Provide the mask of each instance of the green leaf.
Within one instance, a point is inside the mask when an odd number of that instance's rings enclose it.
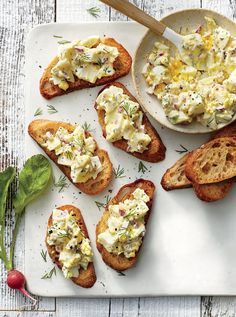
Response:
[[[6,170],[0,173],[0,222],[1,224],[4,223],[5,219],[5,213],[7,196],[9,187],[14,178],[16,173],[14,168],[12,167],[8,167]]]
[[[92,15],[92,16],[96,18],[99,17],[100,12],[101,12],[100,8],[93,6],[95,7],[88,8],[87,11],[88,13]]]
[[[27,160],[22,170],[19,175],[19,188],[13,200],[13,204],[15,209],[15,214],[21,214],[26,206],[32,201],[41,195],[42,193],[47,187],[51,179],[52,173],[52,169],[48,159],[39,153],[38,155],[33,156]]]

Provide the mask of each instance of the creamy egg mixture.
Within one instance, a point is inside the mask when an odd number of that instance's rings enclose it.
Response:
[[[145,128],[142,123],[143,119],[143,114],[140,108],[139,104],[131,100],[127,94],[124,94],[123,89],[112,85],[110,87],[102,91],[102,93],[98,96],[96,101],[98,110],[99,109],[105,110],[105,119],[106,139],[110,142],[114,142],[123,138],[128,141],[128,152],[139,152],[141,153],[146,150],[151,141],[150,136],[145,132]]]
[[[113,75],[115,71],[113,64],[119,53],[117,48],[112,46],[102,44],[99,37],[91,37],[85,40],[81,40],[70,43],[60,45],[58,51],[58,63],[52,68],[50,81],[57,85],[63,90],[67,90],[69,86],[68,82],[74,82],[78,78],[87,81],[91,83],[95,83],[97,79]]]
[[[156,95],[160,101],[167,117],[172,124],[189,124],[195,119],[205,126],[216,129],[221,125],[231,121],[236,111],[236,40],[228,31],[217,25],[213,19],[206,17],[206,25],[198,27],[196,33],[185,37],[183,44],[184,54],[189,55],[189,59],[193,66],[186,65],[177,54],[171,57],[170,47],[160,42],[156,42],[143,69],[143,74],[149,87],[147,90],[148,93]]]
[[[81,183],[87,182],[91,178],[95,179],[102,170],[102,166],[101,162],[99,158],[95,153],[96,147],[96,143],[92,136],[87,136],[83,128],[79,124],[71,134],[64,128],[60,126],[55,135],[48,131],[45,136],[45,142],[43,145],[50,151],[55,151],[55,153],[58,157],[57,162],[58,164],[70,167],[71,171],[71,178],[74,183],[80,182]]]
[[[126,258],[134,257],[136,253],[139,249],[142,243],[143,236],[145,235],[145,225],[144,218],[149,209],[146,203],[150,200],[149,196],[145,192],[143,189],[137,188],[132,194],[130,198],[125,200],[124,202],[120,202],[119,204],[109,205],[109,211],[110,215],[107,224],[107,229],[103,232],[98,235],[98,242],[104,246],[108,252],[119,255],[123,253]]]
[[[55,250],[59,253],[59,260],[62,264],[62,272],[66,278],[78,277],[80,268],[86,270],[89,263],[93,261],[93,254],[90,243],[89,239],[85,237],[78,224],[77,224],[75,216],[73,216],[73,212],[69,212],[66,210],[54,209],[52,215],[52,225],[48,228],[48,232],[47,243],[51,246],[55,246]]]

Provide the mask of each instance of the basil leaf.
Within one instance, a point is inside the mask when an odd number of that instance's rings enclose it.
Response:
[[[15,214],[21,214],[26,206],[32,201],[38,197],[47,187],[51,179],[52,173],[52,169],[48,159],[42,155],[38,154],[33,156],[27,160],[22,170],[19,175],[19,188],[13,200],[13,204],[15,209]]]

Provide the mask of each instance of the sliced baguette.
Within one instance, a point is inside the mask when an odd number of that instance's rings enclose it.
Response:
[[[81,268],[79,272],[79,276],[71,278],[72,281],[76,284],[82,286],[80,287],[88,288],[92,287],[96,281],[96,276],[94,266],[92,262],[88,264],[88,266],[86,270],[85,270]],[[89,238],[88,232],[82,215],[79,209],[71,205],[63,205],[65,206],[57,207],[57,208],[61,210],[66,210],[70,213],[73,213],[81,230],[87,239],[88,238]],[[51,214],[48,220],[48,224],[45,242],[47,247],[48,253],[54,263],[61,269],[62,269],[62,264],[59,260],[59,252],[56,251],[55,246],[47,244],[48,232],[48,228],[51,227],[52,223],[52,216]]]
[[[110,215],[108,208],[109,205],[113,204],[117,204],[122,201],[129,198],[134,190],[137,188],[143,189],[150,198],[150,200],[147,204],[149,208],[149,210],[145,217],[145,223],[146,225],[151,211],[153,196],[154,196],[155,186],[151,181],[139,179],[134,182],[123,186],[118,192],[116,196],[110,201],[103,214],[99,222],[96,227],[96,236],[97,250],[101,253],[103,261],[109,266],[114,269],[119,271],[123,271],[130,268],[134,266],[137,260],[139,251],[141,247],[140,246],[139,250],[133,258],[126,258],[123,254],[119,255],[115,255],[107,251],[103,246],[103,245],[98,242],[98,235],[103,232],[107,229],[107,221]]]
[[[119,56],[116,59],[113,65],[116,72],[111,76],[103,77],[101,79],[97,79],[95,83],[91,83],[87,81],[83,80],[77,78],[74,83],[68,81],[69,88],[65,91],[57,86],[59,85],[55,85],[50,81],[51,75],[51,71],[58,61],[57,57],[54,58],[45,70],[40,81],[40,92],[43,97],[47,99],[50,99],[57,96],[63,95],[75,90],[81,90],[79,89],[89,88],[106,84],[111,82],[119,78],[128,74],[130,70],[132,62],[132,58],[124,47],[113,38],[103,38],[100,42],[106,45],[112,46],[117,48],[119,52]]]
[[[232,136],[236,136],[236,121],[233,122],[225,127],[216,132],[212,137],[212,139],[219,138],[219,137]]]
[[[149,145],[148,149],[142,153],[136,152],[128,152],[128,142],[124,139],[119,140],[111,143],[116,147],[138,158],[138,159],[150,162],[158,162],[164,160],[165,154],[166,149],[160,137],[157,132],[152,125],[147,117],[143,111],[143,121],[142,123],[145,127],[145,132],[149,135],[151,139],[151,143]],[[105,119],[105,111],[97,108],[97,104],[95,102],[95,108],[97,112],[100,125],[101,125],[104,138],[106,138]],[[123,89],[124,93],[128,95],[133,102],[138,102],[132,94],[126,89],[124,85],[118,82],[114,82],[109,84],[102,88],[99,94],[105,89],[111,86],[116,86]]]
[[[97,147],[95,151],[95,155],[99,157],[103,167],[103,169],[98,175],[96,179],[91,179],[84,183],[73,183],[70,174],[71,171],[69,167],[62,165],[57,164],[57,156],[54,151],[50,151],[45,147],[43,145],[45,141],[44,137],[47,131],[49,131],[54,134],[58,129],[59,127],[63,127],[69,131],[70,133],[74,131],[75,127],[69,123],[39,119],[33,121],[29,124],[28,131],[30,135],[39,145],[45,152],[55,163],[68,178],[71,182],[83,192],[89,195],[95,195],[103,191],[109,184],[112,178],[112,164],[110,160],[107,152]],[[90,134],[86,131],[87,135]]]
[[[167,191],[178,189],[187,188],[192,186],[192,184],[185,175],[185,165],[190,153],[187,153],[176,162],[173,166],[168,169],[167,170],[163,176],[161,182],[162,187]]]
[[[236,175],[236,138],[232,137],[220,137],[222,138],[217,138],[205,144],[198,149],[193,152],[187,160],[185,169],[185,173],[188,179],[193,182],[199,184],[203,184],[218,183],[224,180],[232,178]]]
[[[233,185],[234,180],[233,179],[229,179],[218,183],[210,184],[204,184],[200,185],[196,183],[193,183],[193,188],[198,198],[206,202],[213,202],[224,198],[230,191]]]

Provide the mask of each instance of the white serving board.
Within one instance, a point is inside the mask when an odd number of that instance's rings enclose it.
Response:
[[[93,105],[100,87],[75,92],[48,101],[41,97],[39,90],[39,80],[45,67],[56,53],[59,39],[52,36],[57,35],[69,40],[95,35],[114,37],[125,46],[132,55],[145,31],[144,28],[134,23],[120,22],[121,23],[49,24],[36,27],[29,35],[26,48],[26,125],[35,118],[43,118],[83,123],[87,121],[95,130],[94,134],[100,147],[107,150],[115,168],[120,164],[125,170],[126,178],[114,179],[109,188],[99,195],[92,197],[79,193],[78,189],[71,184],[64,192],[58,193],[58,189],[52,184],[46,193],[27,208],[25,222],[25,273],[30,291],[35,294],[45,296],[76,296],[81,297],[134,296],[219,294],[220,295],[236,295],[236,205],[235,188],[224,200],[214,203],[205,203],[198,200],[191,189],[166,192],[160,187],[160,180],[165,170],[173,164],[180,156],[175,150],[180,149],[180,143],[190,150],[198,146],[210,136],[184,135],[164,128],[152,121],[167,147],[166,159],[162,163],[153,164],[145,163],[149,170],[144,174],[138,172],[139,160],[113,147],[103,138]],[[152,212],[143,246],[136,266],[126,272],[124,277],[104,264],[96,248],[95,239],[95,227],[102,213],[97,207],[94,201],[104,201],[107,195],[113,196],[123,184],[141,177],[152,180],[157,188]],[[41,248],[45,250],[44,236],[48,217],[54,207],[64,204],[72,204],[80,208],[86,221],[94,252],[94,262],[97,275],[97,283],[90,289],[84,289],[75,285],[69,280],[65,280],[60,271],[49,280],[40,278],[54,266],[50,259],[45,263],[40,255]],[[43,152],[30,138],[26,133],[26,157]],[[134,93],[130,75],[120,80]],[[47,105],[52,105],[59,111],[54,114],[47,114]],[[35,110],[39,107],[43,109],[43,115],[34,118]],[[54,174],[56,179],[62,174],[52,162]]]

